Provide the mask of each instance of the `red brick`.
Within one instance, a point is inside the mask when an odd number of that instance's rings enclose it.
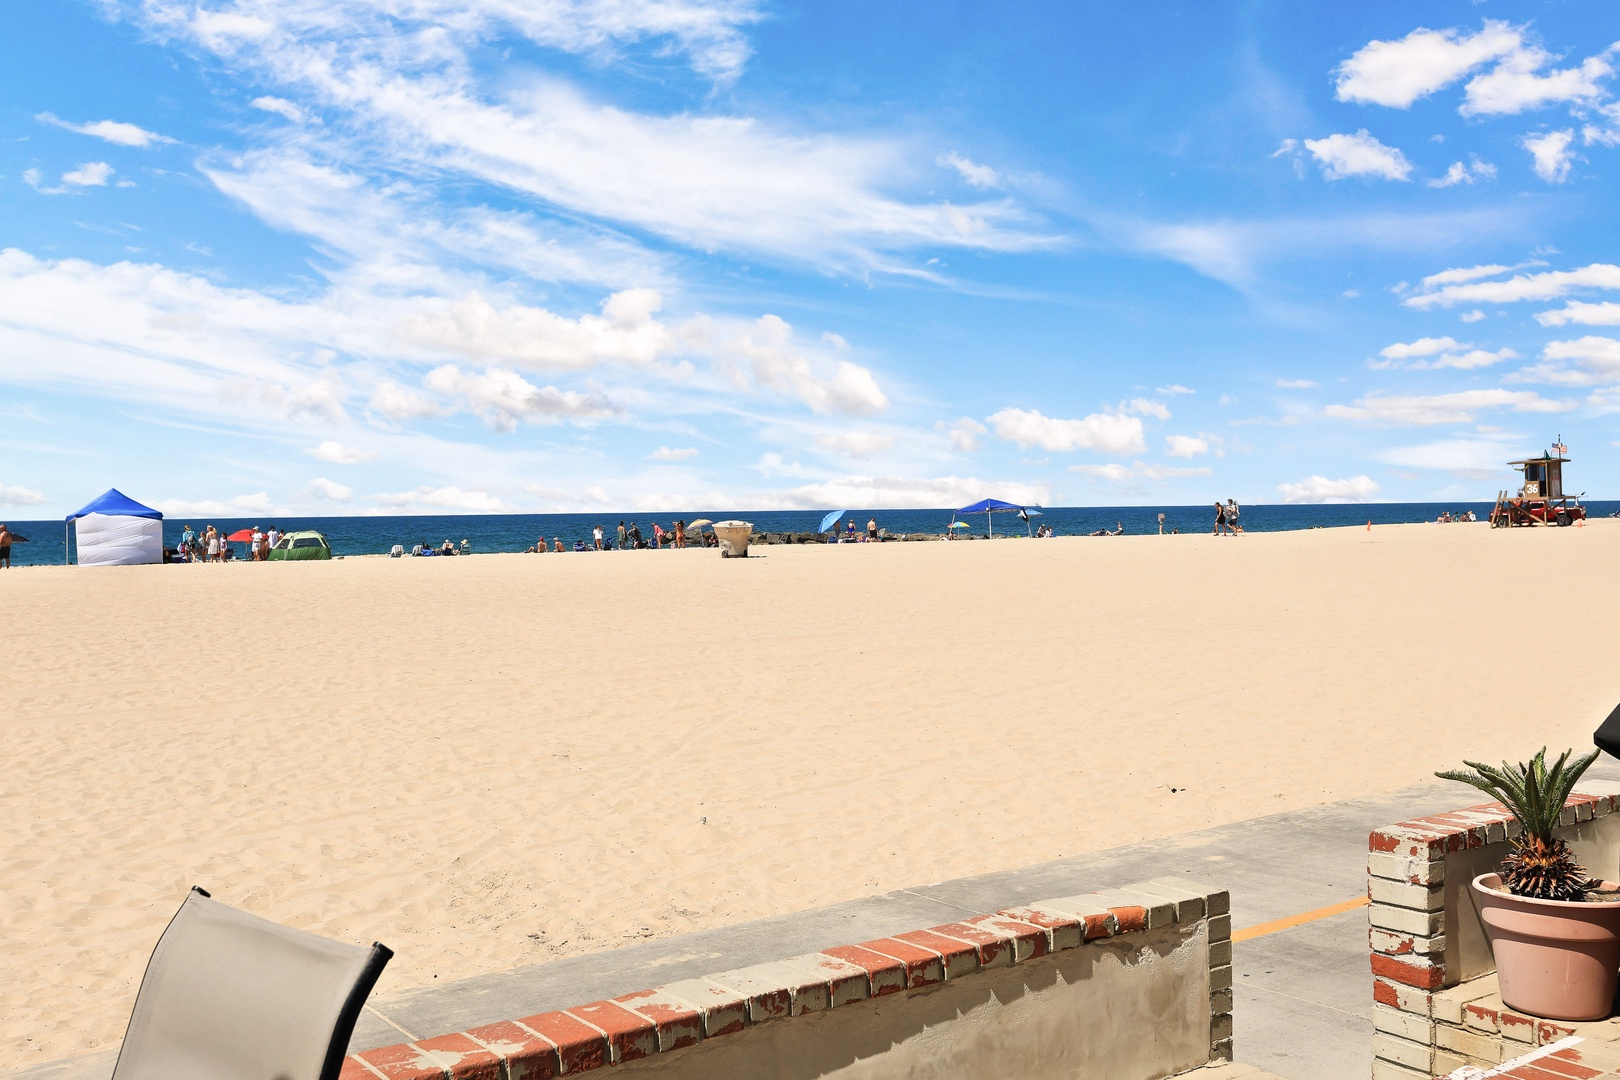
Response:
[[[1569,1080],[1564,1076],[1541,1067],[1543,1059],[1539,1059],[1535,1062],[1518,1065],[1507,1072],[1500,1075],[1518,1080]],[[1601,1075],[1593,1072],[1593,1076]]]
[[[1371,954],[1371,967],[1374,974],[1396,982],[1429,990],[1439,989],[1442,985],[1444,977],[1444,964],[1423,964],[1377,954]]]
[[[1051,951],[1058,951],[1079,946],[1084,941],[1086,932],[1084,920],[1076,915],[1065,914],[1039,905],[1008,908],[998,911],[998,915],[1040,927],[1047,932]]]
[[[1536,1045],[1540,1046],[1557,1041],[1574,1033],[1573,1027],[1539,1019],[1536,1023]]]
[[[466,1034],[489,1049],[504,1061],[507,1072],[504,1080],[552,1080],[560,1074],[560,1064],[555,1046],[551,1041],[513,1022],[501,1022],[469,1030]]]
[[[1592,1080],[1603,1075],[1600,1071],[1564,1059],[1556,1053],[1537,1060],[1536,1065],[1550,1073],[1554,1074],[1562,1080]]]
[[[896,938],[888,938],[861,943],[864,948],[896,959],[904,965],[906,988],[915,988],[943,983],[946,978],[946,963],[943,953],[926,945]],[[942,942],[942,947],[950,948]]]
[[[863,968],[867,972],[870,994],[874,997],[900,991],[906,988],[908,981],[907,965],[898,957],[878,952],[864,946],[836,946],[823,950],[826,954]]]
[[[453,1033],[414,1043],[418,1048],[431,1054],[434,1059],[445,1068],[452,1080],[502,1080],[501,1059],[464,1033]]]
[[[429,1055],[412,1044],[407,1043],[365,1051],[356,1055],[390,1080],[446,1080],[446,1070],[437,1064]]]
[[[893,940],[910,944],[938,954],[942,958],[945,978],[949,980],[977,971],[980,967],[977,950],[972,944],[924,930],[895,934]]]
[[[703,1036],[703,1017],[698,1009],[680,999],[657,990],[647,990],[619,997],[614,1000],[638,1013],[654,1023],[657,1036],[657,1048],[660,1053],[696,1044]]]
[[[1047,955],[1052,951],[1049,932],[1043,926],[998,914],[977,916],[964,921],[968,924],[1005,931],[1013,936],[1015,944],[1015,961],[1019,962]]]
[[[930,928],[932,933],[956,939],[974,945],[979,965],[984,968],[1013,964],[1015,960],[1015,951],[1013,945],[1013,937],[1009,932],[958,922]]]
[[[656,1025],[648,1018],[615,1002],[604,1000],[565,1010],[570,1016],[601,1029],[607,1035],[611,1053],[610,1060],[615,1063],[648,1057],[658,1052]]]
[[[1110,907],[1110,912],[1114,915],[1118,925],[1117,933],[1121,934],[1139,931],[1146,929],[1147,913],[1145,908],[1127,905]]]
[[[608,1042],[602,1032],[561,1011],[553,1011],[520,1019],[518,1023],[548,1040],[556,1047],[561,1073],[568,1074],[605,1066],[609,1060]]]
[[[351,1055],[344,1058],[338,1080],[376,1080],[378,1074],[368,1067],[355,1056]]]

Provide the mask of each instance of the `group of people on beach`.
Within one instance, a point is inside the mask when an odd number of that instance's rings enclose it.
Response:
[[[187,523],[183,529],[180,543],[176,551],[176,560],[183,562],[223,562],[235,557],[223,531],[210,524],[201,532],[196,531]],[[268,558],[270,550],[280,541],[281,534],[273,524],[265,531],[255,524],[252,528],[249,542],[249,557],[251,561],[264,561]]]
[[[686,520],[676,520],[668,530],[658,523],[652,523],[650,536],[644,535],[637,522],[631,521],[628,526],[622,519],[617,526],[616,540],[609,539],[605,527],[599,524],[592,529],[592,539],[589,546],[584,540],[575,540],[572,550],[576,552],[618,550],[660,550],[666,548],[684,549],[689,545],[688,526]],[[534,545],[526,549],[526,553],[564,552],[569,550],[558,536],[553,538],[548,549],[546,537],[540,536]],[[718,539],[711,534],[699,533],[695,540],[702,547],[714,547],[718,545]]]
[[[1436,523],[1476,522],[1477,518],[1473,510],[1454,513],[1450,511],[1443,511],[1436,519]]]
[[[1215,514],[1214,535],[1240,535],[1244,531],[1239,521],[1240,509],[1234,499],[1229,498],[1224,504],[1219,501],[1214,502]]]

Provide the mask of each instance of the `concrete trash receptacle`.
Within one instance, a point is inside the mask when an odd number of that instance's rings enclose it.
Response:
[[[734,520],[713,523],[711,528],[718,540],[722,558],[737,557],[747,557],[752,528],[752,523]]]

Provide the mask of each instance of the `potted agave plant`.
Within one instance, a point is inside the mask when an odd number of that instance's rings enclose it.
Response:
[[[1566,750],[1549,768],[1544,747],[1530,762],[1496,768],[1475,762],[1465,762],[1471,769],[1437,772],[1438,777],[1470,784],[1490,794],[1511,811],[1522,829],[1497,873],[1482,874],[1471,882],[1497,967],[1501,996],[1508,1007],[1539,1017],[1579,1022],[1610,1016],[1620,975],[1620,884],[1591,880],[1565,841],[1553,835],[1564,805],[1577,780],[1598,756],[1596,751],[1572,762]]]

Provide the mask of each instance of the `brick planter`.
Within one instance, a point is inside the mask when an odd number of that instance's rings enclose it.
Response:
[[[1496,802],[1388,826],[1370,833],[1368,858],[1369,938],[1374,1000],[1374,1080],[1428,1080],[1466,1066],[1488,1068],[1587,1028],[1592,1035],[1615,1028],[1545,1021],[1506,1010],[1496,992],[1493,960],[1469,890],[1473,877],[1495,869],[1518,831],[1510,813]],[[1589,870],[1599,877],[1620,878],[1620,783],[1584,780],[1567,802],[1557,835],[1569,841]]]

